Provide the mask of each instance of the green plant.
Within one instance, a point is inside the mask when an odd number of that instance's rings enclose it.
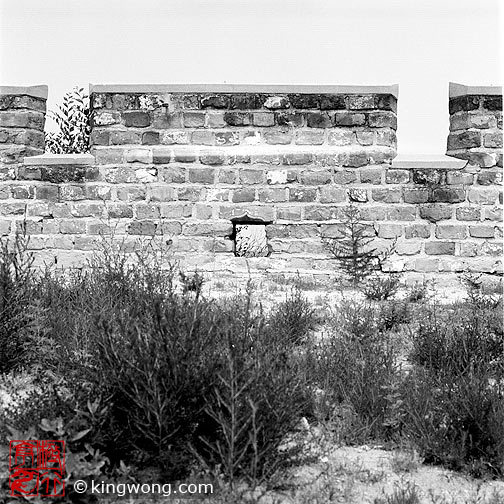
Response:
[[[285,301],[276,306],[274,311],[271,317],[271,321],[274,331],[285,338],[286,343],[298,345],[305,342],[310,331],[314,329],[315,323],[315,313],[311,304],[300,289],[299,285],[295,285],[287,296]]]
[[[55,112],[50,111],[48,115],[54,120],[59,130],[57,133],[46,133],[45,151],[57,154],[61,154],[84,153],[89,151],[89,138],[91,129],[90,122],[89,99],[82,88],[75,87],[72,91],[66,93],[63,98],[63,104],[58,106],[59,111]]]
[[[409,482],[403,487],[398,486],[394,489],[393,493],[385,496],[383,498],[379,497],[374,499],[374,504],[421,504],[420,496],[415,485]]]
[[[385,277],[379,276],[375,276],[367,281],[363,287],[363,292],[366,297],[366,299],[379,301],[388,299],[394,296],[398,291],[400,284],[400,275],[396,274],[390,274]]]
[[[394,245],[385,251],[379,252],[377,248],[372,248],[372,243],[376,235],[374,228],[361,222],[358,208],[352,205],[348,205],[344,211],[344,219],[340,230],[341,236],[335,238],[323,237],[323,243],[325,247],[329,252],[338,262],[345,276],[356,286],[381,267],[386,258],[392,253]]]

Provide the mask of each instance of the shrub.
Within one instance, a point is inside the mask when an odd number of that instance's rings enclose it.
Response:
[[[390,274],[386,277],[376,276],[373,278],[369,279],[363,287],[363,292],[367,299],[377,301],[386,300],[394,296],[398,291],[400,284],[400,276],[397,274]]]
[[[298,345],[306,341],[308,334],[314,329],[315,323],[315,312],[311,304],[303,294],[300,287],[296,284],[291,290],[285,301],[276,306],[271,318],[273,330],[279,337],[283,337],[287,344],[293,344]]]
[[[58,154],[86,153],[89,149],[89,138],[91,129],[90,124],[89,97],[84,93],[84,89],[75,87],[72,91],[66,93],[63,98],[63,105],[59,105],[57,113],[50,111],[48,115],[55,121],[59,131],[56,133],[46,133],[45,151]]]

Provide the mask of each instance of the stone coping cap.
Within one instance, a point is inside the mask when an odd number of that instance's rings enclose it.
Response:
[[[48,85],[38,85],[36,86],[0,86],[0,95],[27,95],[32,97],[39,98],[47,100],[48,94]]]
[[[89,84],[89,90],[90,94],[95,93],[246,93],[285,94],[285,93],[294,94],[390,94],[398,99],[398,85],[372,86],[330,85],[302,85],[292,84],[282,85],[260,84],[163,84],[159,85],[155,84]]]
[[[460,96],[469,95],[502,95],[502,86],[468,86],[456,83],[450,82],[449,85],[449,98],[455,98]]]
[[[399,154],[392,162],[391,167],[401,169],[410,169],[414,168],[425,169],[437,169],[441,168],[448,169],[463,169],[468,164],[468,160],[463,160],[440,154],[441,155],[407,154],[409,155]]]
[[[89,154],[57,154],[48,153],[40,155],[27,157],[24,158],[24,165],[91,165],[95,163],[95,159],[93,155]]]

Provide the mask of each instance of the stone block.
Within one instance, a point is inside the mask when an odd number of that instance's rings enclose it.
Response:
[[[134,131],[120,131],[112,130],[109,132],[110,144],[113,145],[120,145],[137,144],[141,144],[141,133]]]
[[[450,133],[448,137],[448,150],[468,149],[481,146],[481,135],[479,131],[464,131],[460,133]]]
[[[117,204],[108,205],[107,209],[107,213],[109,218],[117,219],[124,218],[133,218],[133,210],[131,206],[126,204]]]
[[[343,110],[346,108],[345,97],[344,95],[322,95],[320,98],[320,106],[321,110]]]
[[[216,170],[212,168],[189,168],[189,182],[191,183],[210,184],[214,184],[215,180]]]
[[[343,160],[343,166],[356,168],[359,167],[368,165],[368,159],[366,151],[351,151],[346,153],[345,154]]]
[[[211,151],[206,152],[204,151],[200,153],[199,159],[201,163],[207,165],[221,165],[225,163],[225,154],[221,151]]]
[[[267,188],[259,190],[258,197],[259,195],[259,201],[268,203],[277,202],[287,202],[287,190],[284,188]]]
[[[425,243],[425,253],[428,255],[455,255],[455,243],[453,242],[429,241]]]
[[[182,228],[183,234],[189,236],[227,236],[231,235],[233,231],[233,225],[229,222],[214,221],[210,223],[185,223]]]
[[[162,221],[158,226],[158,231],[163,235],[173,236],[180,235],[182,232],[182,225],[180,222],[172,221],[174,222],[170,222]]]
[[[216,95],[212,96],[206,96],[201,98],[201,108],[206,108],[225,109],[229,108],[230,100],[228,96],[222,95]]]
[[[163,131],[160,136],[161,144],[166,145],[186,145],[190,143],[189,139],[190,135],[188,132],[180,131]]]
[[[277,207],[277,218],[280,220],[297,221],[301,220],[301,212],[302,210],[300,206],[294,207]]]
[[[429,238],[431,233],[430,225],[426,224],[410,224],[405,226],[405,239],[422,238]]]
[[[380,223],[378,227],[378,238],[392,239],[396,238],[402,235],[403,230],[403,226],[398,224],[382,224]]]
[[[141,128],[149,126],[151,123],[151,118],[149,113],[145,111],[126,111],[122,114],[124,122],[126,127],[136,127]]]
[[[485,220],[494,221],[502,221],[503,219],[503,212],[502,208],[495,207],[493,208],[485,208]]]
[[[324,112],[320,113],[316,112],[306,114],[307,122],[307,126],[311,128],[330,128],[332,125],[332,120],[328,113]]]
[[[446,174],[446,180],[447,184],[452,185],[469,185],[473,184],[474,179],[474,175],[471,173],[467,173],[459,171],[453,171],[449,170]]]
[[[430,202],[456,203],[465,201],[466,197],[465,189],[449,188],[436,188],[431,192],[429,199]]]
[[[36,191],[35,195],[36,199],[56,202],[59,201],[59,187],[56,185],[45,185],[41,186],[37,186],[35,191]]]
[[[496,202],[500,192],[496,189],[470,188],[468,192],[468,201],[471,203],[479,203],[485,205],[494,205]]]
[[[481,217],[481,209],[474,207],[460,207],[456,209],[456,219],[462,221],[479,221]]]
[[[184,126],[187,128],[200,128],[205,126],[205,118],[206,116],[204,112],[184,112],[183,117]]]
[[[255,199],[255,189],[249,188],[244,189],[234,190],[232,194],[232,203],[253,202]]]
[[[349,198],[351,202],[358,202],[363,203],[368,201],[368,199],[367,190],[362,188],[349,188],[348,191]]]
[[[467,230],[466,226],[460,225],[453,225],[444,224],[440,225],[436,225],[435,234],[436,238],[443,239],[465,239],[467,235]]]
[[[275,118],[276,122],[279,126],[283,126],[287,127],[296,128],[302,127],[304,124],[304,115],[299,112],[292,112],[283,111],[275,113]]]
[[[489,226],[480,225],[476,226],[469,226],[469,232],[471,237],[478,238],[494,238],[495,236],[495,227],[493,226]]]
[[[386,184],[404,184],[409,182],[410,178],[410,170],[388,169],[386,172]]]
[[[226,126],[226,123],[224,119],[224,113],[207,113],[207,121],[208,127],[213,128],[222,128]]]
[[[293,136],[292,131],[288,130],[274,130],[270,131],[265,131],[261,133],[266,143],[272,145],[286,145],[291,143]]]
[[[387,209],[386,213],[387,215],[387,220],[408,221],[412,221],[416,220],[416,206],[397,206],[395,205]]]
[[[159,132],[151,131],[149,131],[142,134],[142,144],[145,145],[156,145],[160,143],[160,137]]]
[[[246,185],[251,184],[258,184],[263,183],[264,173],[264,169],[255,169],[243,168],[239,170],[239,177],[241,183]]]
[[[285,96],[271,96],[266,99],[266,100],[263,105],[266,108],[275,110],[276,109],[284,109],[289,108],[290,104],[289,99]]]
[[[296,132],[296,136],[295,143],[298,145],[323,145],[325,138],[325,132],[317,130],[313,131],[300,130]]]
[[[328,145],[342,146],[349,145],[356,143],[356,139],[355,134],[353,131],[345,129],[336,129],[328,132]]]
[[[315,202],[317,193],[316,189],[308,188],[289,188],[289,202]]]
[[[320,203],[342,203],[346,201],[346,193],[345,189],[340,188],[333,185],[328,185],[330,186],[325,186],[320,188]]]
[[[401,190],[396,188],[392,189],[384,189],[380,188],[378,189],[372,189],[371,193],[373,201],[388,203],[399,203],[401,198]],[[362,180],[362,174],[361,176],[361,182]]]
[[[338,185],[343,185],[358,181],[357,180],[357,175],[355,171],[353,170],[336,170],[333,175],[334,179],[334,183]]]
[[[224,184],[236,184],[237,182],[237,170],[230,168],[221,168],[219,172],[218,178],[218,182]]]
[[[175,200],[175,192],[174,188],[165,186],[160,186],[156,187],[150,186],[150,201],[161,202],[171,201]]]
[[[478,185],[483,185],[487,186],[492,185],[502,185],[502,171],[485,170],[478,173],[477,176],[477,181]]]
[[[251,114],[247,112],[240,112],[235,111],[231,112],[226,112],[224,115],[224,120],[228,125],[233,126],[247,126],[252,123],[251,118]]]
[[[399,241],[395,247],[395,252],[400,255],[415,255],[420,253],[421,249],[422,242],[416,241]]]
[[[299,178],[301,183],[308,185],[323,185],[331,183],[331,170],[321,168],[316,170],[306,170],[302,171]]]
[[[357,143],[362,146],[368,146],[373,144],[374,143],[375,133],[372,131],[357,131],[356,134]]]
[[[384,112],[381,111],[377,112],[372,112],[368,114],[368,125],[373,128],[391,128],[395,130],[397,129],[397,118],[395,114],[391,112]]]
[[[199,201],[203,199],[202,192],[203,194],[203,189],[198,187],[182,187],[177,190],[178,199],[182,201]]]
[[[414,270],[418,272],[437,272],[439,269],[439,259],[421,257],[416,259],[414,263]]]
[[[426,203],[429,198],[429,189],[415,189],[403,188],[403,194],[404,202],[407,203],[417,204],[420,203]]]
[[[191,133],[191,143],[198,145],[204,145],[211,146],[215,144],[215,133],[211,131],[204,131],[196,130]]]
[[[485,133],[484,138],[484,146],[490,148],[498,148],[502,149],[503,145],[503,136],[501,132],[493,132],[489,133]]]
[[[450,219],[452,216],[453,210],[451,207],[442,205],[427,205],[420,208],[420,217],[427,220],[431,222],[436,222],[442,220]]]
[[[366,118],[365,114],[361,113],[341,112],[337,112],[334,117],[334,122],[336,126],[343,126],[348,127],[357,126],[361,126],[365,124]]]
[[[134,221],[130,223],[127,229],[127,233],[130,235],[136,235],[155,236],[158,224],[152,221],[147,220],[145,221]]]
[[[457,97],[449,99],[449,111],[450,115],[462,111],[467,111],[479,109],[480,97],[471,95],[464,95]]]
[[[350,95],[347,99],[348,109],[352,110],[356,110],[375,109],[375,95]]]
[[[60,233],[65,234],[86,234],[86,222],[79,220],[64,220],[59,223],[59,229]]]

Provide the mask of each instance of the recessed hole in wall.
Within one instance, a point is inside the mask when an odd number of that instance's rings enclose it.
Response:
[[[270,223],[258,219],[250,218],[246,216],[232,219],[233,225],[233,234],[231,238],[234,242],[234,252],[236,257],[265,257],[270,255],[271,251],[267,241],[266,225]]]

